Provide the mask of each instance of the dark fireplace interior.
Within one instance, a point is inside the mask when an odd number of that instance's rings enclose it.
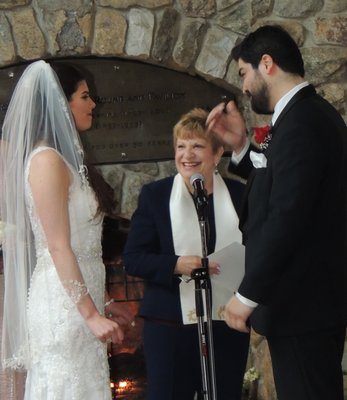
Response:
[[[141,318],[137,317],[139,306],[143,293],[143,280],[127,275],[124,270],[121,255],[127,238],[127,234],[129,226],[129,221],[124,219],[117,220],[106,217],[104,222],[103,247],[103,256],[106,269],[106,275],[107,289],[111,297],[115,299],[120,305],[129,308],[135,317],[135,325],[127,327],[124,332],[124,342],[120,345],[112,345],[109,351],[109,359],[111,382],[111,386],[113,399],[140,400],[144,399],[144,395],[146,383],[146,377],[143,350],[142,337],[143,322]]]

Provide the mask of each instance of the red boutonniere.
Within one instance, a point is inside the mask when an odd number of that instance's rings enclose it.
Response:
[[[256,143],[260,145],[260,146],[263,150],[266,149],[272,137],[270,130],[270,126],[266,126],[262,127],[255,127],[254,130],[254,138]]]

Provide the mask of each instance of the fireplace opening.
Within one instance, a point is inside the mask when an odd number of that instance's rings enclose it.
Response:
[[[103,238],[102,242],[103,250],[103,257],[106,268],[106,287],[110,296],[121,306],[126,307],[135,317],[133,326],[127,327],[124,332],[124,339],[121,345],[112,345],[109,350],[109,360],[111,384],[111,388],[113,399],[140,400],[144,399],[146,380],[145,363],[144,359],[142,335],[143,331],[143,320],[137,316],[139,308],[140,302],[143,296],[144,284],[141,279],[127,275],[125,272],[122,259],[122,253],[127,238],[130,221],[123,219],[116,220],[106,217],[104,221]]]

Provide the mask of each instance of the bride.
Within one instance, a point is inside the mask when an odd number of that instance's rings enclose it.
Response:
[[[3,187],[1,198],[1,218],[8,227],[3,245],[5,285],[2,357],[3,368],[16,371],[27,370],[25,400],[111,400],[106,342],[119,343],[124,337],[118,324],[104,317],[105,287],[105,270],[101,255],[101,235],[103,210],[89,182],[87,169],[84,165],[84,155],[76,128],[81,120],[83,130],[91,126],[94,103],[90,97],[86,80],[80,79],[75,92],[68,102],[52,67],[44,61],[37,61],[27,67],[15,88],[3,125],[1,152],[1,180]]]

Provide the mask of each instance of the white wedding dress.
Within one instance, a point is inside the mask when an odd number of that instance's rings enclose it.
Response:
[[[106,345],[98,340],[91,332],[82,318],[72,297],[68,295],[66,290],[59,278],[48,249],[43,230],[35,213],[32,195],[28,181],[29,168],[32,157],[46,147],[39,147],[33,151],[26,168],[26,199],[36,244],[37,264],[31,279],[27,313],[28,318],[30,362],[26,383],[25,400],[110,400],[109,370]],[[78,174],[70,168],[74,178],[69,191],[69,210],[72,247],[76,256],[88,290],[100,313],[103,313],[105,282],[105,269],[101,255],[102,218],[93,219],[97,206],[94,194],[88,185],[83,185]]]

